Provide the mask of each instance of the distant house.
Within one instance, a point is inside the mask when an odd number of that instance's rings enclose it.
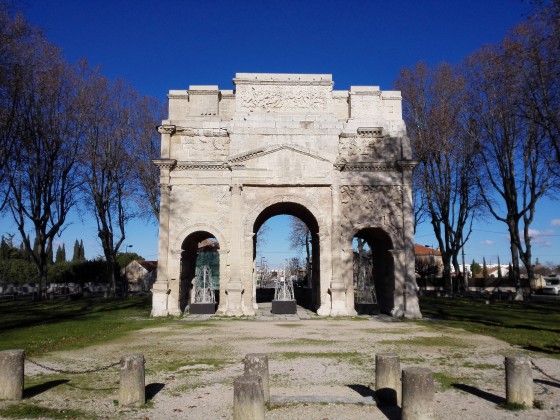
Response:
[[[121,270],[121,275],[126,279],[128,286],[128,292],[146,292],[150,290],[156,280],[157,274],[157,261],[140,261],[134,260]]]
[[[425,290],[433,290],[438,286],[438,282],[442,275],[443,269],[443,263],[441,253],[439,249],[435,249],[419,244],[415,244],[414,247],[417,282],[419,287]]]

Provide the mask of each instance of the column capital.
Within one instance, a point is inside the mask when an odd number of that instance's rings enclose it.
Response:
[[[174,134],[176,130],[176,126],[171,124],[164,124],[156,127],[158,132],[161,134],[166,134],[170,135]]]

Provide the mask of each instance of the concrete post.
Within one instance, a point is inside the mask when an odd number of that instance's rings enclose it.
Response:
[[[24,350],[19,349],[0,351],[0,400],[21,400],[23,396],[24,378]]]
[[[401,404],[401,379],[400,360],[399,356],[391,354],[376,354],[375,377],[375,391],[377,396],[382,403],[389,406],[396,406]]]
[[[264,420],[265,416],[264,396],[262,382],[261,378],[258,376],[241,376],[234,381],[234,388],[233,419],[236,420]]]
[[[268,355],[261,353],[252,353],[246,355],[244,361],[244,375],[249,376],[259,376],[262,381],[264,400],[267,404],[270,400],[269,380]]]
[[[430,420],[434,419],[434,390],[433,375],[431,370],[426,368],[411,367],[403,369],[402,376],[402,420]]]
[[[119,405],[124,406],[140,406],[145,404],[145,370],[144,365],[145,363],[144,356],[139,354],[132,354],[130,355],[122,355],[120,363],[121,369],[120,380],[119,401]]]
[[[534,398],[532,370],[529,356],[517,355],[505,356],[506,384],[506,403],[522,404],[528,407],[532,407]]]

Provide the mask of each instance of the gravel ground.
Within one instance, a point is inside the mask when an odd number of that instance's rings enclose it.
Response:
[[[118,368],[80,375],[56,374],[26,362],[27,397],[23,403],[64,410],[80,409],[86,417],[106,419],[232,419],[233,381],[243,373],[242,359],[246,353],[265,353],[269,354],[270,396],[275,400],[308,397],[318,403],[273,404],[266,412],[267,419],[400,419],[400,408],[385,408],[370,404],[327,403],[334,400],[357,400],[374,395],[369,387],[374,381],[375,353],[395,353],[401,357],[401,367],[420,366],[432,369],[436,381],[435,412],[437,419],[560,419],[560,383],[534,370],[535,396],[542,408],[508,412],[498,406],[505,399],[504,354],[529,354],[540,368],[554,378],[560,378],[560,361],[524,351],[494,339],[440,326],[435,322],[397,322],[383,316],[353,319],[323,319],[307,313],[300,317],[275,318],[262,316],[244,320],[217,318],[207,320],[194,317],[172,322],[168,326],[141,330],[122,339],[100,346],[48,354],[37,361],[53,367],[76,370],[106,365],[119,360],[121,354],[141,353],[145,356],[148,403],[142,408],[134,409],[119,407],[117,402],[119,374]],[[0,401],[0,408],[12,403]]]

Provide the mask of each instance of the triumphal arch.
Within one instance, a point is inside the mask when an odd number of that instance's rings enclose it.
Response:
[[[411,185],[414,166],[403,120],[400,91],[382,91],[376,86],[353,86],[347,91],[334,90],[332,76],[324,74],[262,74],[238,73],[233,80],[236,90],[221,90],[216,86],[192,86],[187,90],[170,90],[169,95],[169,116],[157,129],[161,134],[161,158],[154,161],[160,170],[161,201],[160,207],[157,280],[153,288],[153,316],[179,315],[188,310],[192,295],[193,257],[204,239],[215,238],[219,246],[219,295],[217,313],[230,316],[253,315],[258,307],[255,294],[257,275],[256,249],[257,233],[264,222],[275,215],[286,214],[299,217],[312,232],[312,307],[321,316],[348,316],[356,314],[353,272],[353,238],[364,239],[371,248],[376,295],[380,311],[397,317],[420,318],[414,267]]]

